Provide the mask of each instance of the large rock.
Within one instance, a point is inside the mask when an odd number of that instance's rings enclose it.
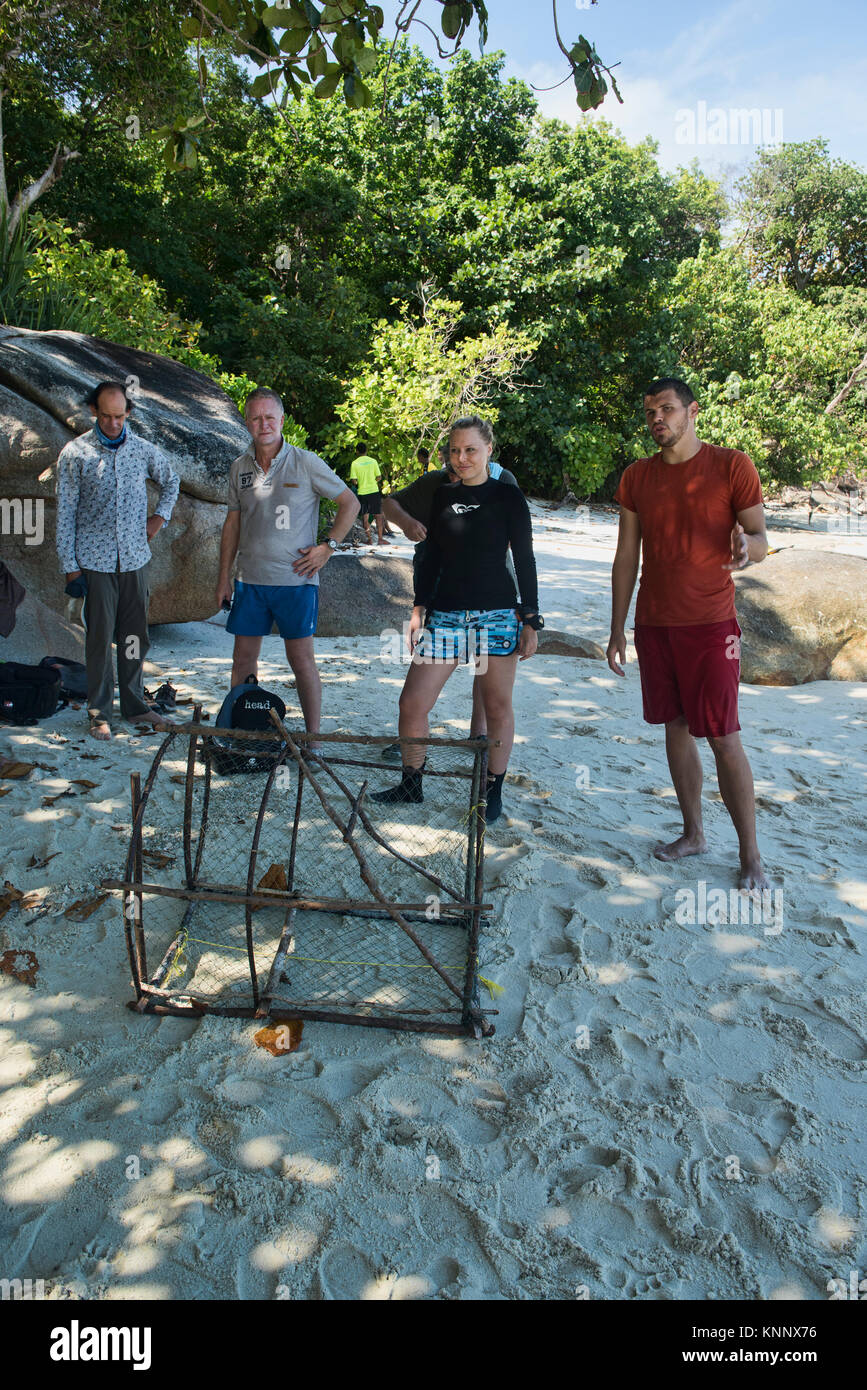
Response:
[[[4,535],[3,556],[26,587],[61,615],[66,603],[54,546],[56,458],[64,445],[93,424],[84,400],[99,380],[137,378],[132,420],[135,431],[168,451],[181,478],[181,493],[170,526],[160,532],[153,546],[150,621],[156,623],[207,619],[214,611],[213,589],[218,568],[220,532],[225,514],[226,484],[230,462],[249,444],[249,436],[233,401],[207,378],[168,359],[76,333],[0,328],[0,497],[27,499],[41,503],[45,537],[35,546],[22,530]]]
[[[91,428],[92,420],[84,399],[101,379],[136,380],[133,426],[142,437],[162,446],[173,458],[184,492],[211,502],[225,502],[228,465],[249,443],[249,437],[235,403],[207,377],[169,359],[73,332],[38,332],[14,327],[0,329],[0,382],[9,393],[50,416],[70,438]],[[7,427],[8,411],[17,409],[6,393],[0,403],[0,430]],[[28,416],[23,403],[13,415],[13,424]]]
[[[408,622],[413,604],[412,559],[393,550],[358,556],[345,552],[336,552],[321,574],[318,635],[323,637],[380,635],[386,629],[402,630],[404,623]]]
[[[558,655],[597,660],[605,660],[605,653],[601,646],[591,639],[554,629],[541,629],[538,635],[538,654],[543,655]]]
[[[743,634],[741,649],[741,676],[745,682],[755,684],[791,685],[824,679],[867,680],[867,560],[835,552],[790,549],[778,553],[736,575],[738,615]]]
[[[32,592],[28,591],[16,611],[16,623],[8,638],[0,640],[0,660],[37,665],[47,654],[84,662],[84,631],[41,602]]]
[[[339,552],[329,562],[321,575],[318,635],[323,637],[346,636],[378,636],[388,629],[403,633],[403,626],[409,619],[413,603],[412,568],[410,558],[396,550],[356,556]],[[555,630],[542,630],[539,634],[539,653],[602,660],[605,655],[603,649],[591,639]]]
[[[43,408],[7,387],[0,385],[0,490],[5,497],[39,497],[53,499],[55,491],[55,464],[60,451],[75,436]]]

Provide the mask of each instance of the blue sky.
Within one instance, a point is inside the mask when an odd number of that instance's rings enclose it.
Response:
[[[616,73],[625,104],[621,107],[609,93],[601,110],[633,143],[650,134],[659,144],[659,163],[670,170],[697,157],[708,173],[728,179],[748,165],[756,147],[732,121],[732,108],[757,108],[766,112],[766,131],[789,142],[824,136],[833,156],[867,166],[867,0],[826,0],[820,5],[803,0],[695,0],[604,0],[586,9],[582,0],[558,0],[559,29],[567,46],[584,32],[608,66],[619,63]],[[488,50],[505,49],[509,72],[543,88],[557,82],[567,70],[556,46],[550,0],[488,0],[490,19]],[[580,119],[571,84],[537,96],[544,113],[573,123]],[[433,43],[414,25],[410,37],[429,53]],[[419,11],[430,21],[439,7],[428,0]],[[704,129],[706,143],[685,143]],[[477,32],[474,28],[469,50],[478,52]],[[384,5],[387,22],[398,6]],[[723,121],[712,113],[715,109],[727,112]]]

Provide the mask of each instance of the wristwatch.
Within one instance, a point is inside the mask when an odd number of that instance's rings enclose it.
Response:
[[[528,626],[537,631],[543,629],[545,625],[543,617],[537,613],[526,615],[521,614],[521,620],[524,625]]]
[[[336,552],[339,548],[339,543],[332,538],[326,538],[326,543],[332,552]]]

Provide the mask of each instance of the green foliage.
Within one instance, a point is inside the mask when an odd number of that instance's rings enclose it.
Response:
[[[765,484],[797,483],[848,469],[863,456],[867,437],[862,390],[853,394],[839,411],[828,414],[826,408],[867,351],[867,291],[835,292],[817,304],[782,283],[769,286],[750,281],[748,265],[737,252],[705,253],[680,265],[671,302],[673,317],[672,347],[678,356],[669,369],[689,380],[702,405],[699,435],[717,444],[735,442],[753,457]]]
[[[754,276],[768,283],[780,279],[799,292],[844,285],[867,286],[867,171],[829,157],[826,140],[818,139],[759,151],[755,162],[738,186],[741,199],[739,210],[745,244]]]
[[[201,350],[198,341],[200,324],[186,322],[167,306],[165,292],[154,280],[131,269],[124,250],[99,251],[88,240],[74,236],[73,229],[35,214],[29,224],[23,223],[12,242],[0,241],[0,304],[4,321],[34,327],[78,332],[169,357],[210,377],[228,393],[241,410],[246,397],[256,384],[247,375],[224,372],[216,358]],[[292,442],[306,442],[306,431],[290,421]],[[0,217],[0,238],[4,229]]]
[[[33,329],[41,329],[49,317],[47,301],[48,287],[42,287],[38,292],[31,282],[29,272],[32,262],[32,248],[35,238],[26,218],[22,218],[11,236],[8,231],[9,217],[6,209],[0,209],[0,323],[21,326]]]
[[[390,483],[401,484],[415,468],[415,451],[424,444],[433,449],[456,417],[479,410],[495,419],[497,412],[491,400],[505,386],[510,387],[536,345],[528,334],[502,324],[489,333],[456,339],[462,306],[445,298],[431,298],[424,301],[422,321],[414,322],[406,305],[400,306],[401,316],[395,321],[382,320],[376,325],[369,359],[352,375],[345,398],[335,409],[340,422],[323,432],[332,450],[352,453],[359,439],[365,439]]]
[[[502,458],[529,491],[610,495],[623,464],[652,448],[639,411],[644,386],[663,371],[688,377],[701,395],[706,436],[750,448],[766,479],[815,475],[862,458],[867,384],[863,376],[830,415],[826,409],[867,352],[862,222],[863,171],[829,162],[821,142],[761,153],[742,206],[750,222],[742,250],[720,250],[728,208],[719,187],[694,164],[672,176],[660,171],[650,142],[631,147],[603,121],[572,127],[540,119],[531,89],[504,76],[502,54],[474,60],[462,49],[446,72],[401,40],[392,53],[342,43],[343,18],[293,1],[262,24],[262,5],[250,2],[248,37],[265,51],[273,38],[281,55],[301,54],[308,81],[284,111],[231,55],[229,39],[201,36],[207,55],[207,120],[194,126],[184,114],[162,130],[157,112],[188,112],[199,98],[199,16],[167,63],[156,96],[143,89],[133,62],[105,68],[101,52],[35,36],[30,47],[48,66],[16,60],[4,107],[11,188],[39,175],[58,140],[84,152],[40,200],[47,225],[36,271],[22,278],[21,246],[7,255],[2,307],[20,322],[70,326],[166,353],[223,381],[239,404],[255,382],[275,388],[311,446],[332,459],[365,434],[397,481],[419,443],[443,430],[480,343],[534,345],[519,373],[491,377],[483,411],[496,418]],[[104,8],[107,51],[120,59],[126,35],[156,33],[133,0]],[[449,306],[448,346],[415,306],[420,285]],[[87,3],[69,0],[64,41],[87,33]],[[350,52],[373,102],[348,101]],[[337,63],[346,101],[314,97]],[[126,138],[133,96],[141,116],[141,139]],[[308,51],[316,25],[328,37],[328,50]],[[786,262],[789,235],[795,235],[799,255]]]

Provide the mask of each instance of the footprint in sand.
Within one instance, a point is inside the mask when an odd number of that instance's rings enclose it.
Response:
[[[552,1190],[552,1196],[576,1196],[589,1184],[597,1182],[615,1169],[623,1157],[623,1152],[617,1148],[608,1148],[597,1146],[588,1146],[578,1151],[568,1168],[564,1169],[556,1179],[556,1185]],[[614,1187],[625,1187],[625,1178],[620,1182],[615,1182]]]
[[[795,1117],[776,1098],[764,1103],[744,1099],[735,1093],[729,1102],[730,1110],[706,1106],[702,1111],[702,1118],[709,1143],[718,1156],[717,1166],[709,1165],[708,1174],[722,1181],[729,1179],[727,1160],[734,1156],[746,1172],[761,1175],[768,1174],[776,1168],[779,1152],[789,1132],[796,1122]]]
[[[382,1074],[385,1068],[381,1066],[366,1064],[355,1059],[327,1062],[317,1081],[327,1101],[337,1102],[360,1095]]]
[[[463,1273],[465,1283],[468,1276],[476,1290],[492,1292],[501,1288],[502,1281],[496,1269],[499,1247],[489,1253],[495,1258],[492,1264],[487,1248],[488,1239],[495,1237],[484,1222],[474,1222],[459,1203],[436,1182],[428,1182],[413,1203],[413,1213],[416,1224],[436,1252],[435,1261],[444,1263],[443,1273],[452,1272],[452,1282]],[[464,1297],[470,1296],[465,1288]]]
[[[284,1141],[287,1150],[301,1152],[323,1163],[337,1164],[345,1156],[347,1145],[347,1135],[339,1114],[328,1101],[317,1097],[298,1087],[280,1103],[281,1114],[280,1123],[286,1137]]]
[[[264,1090],[262,1083],[255,1079],[238,1074],[228,1074],[216,1089],[218,1094],[232,1104],[241,1106],[255,1104],[261,1100]]]
[[[488,1107],[469,1106],[465,1100],[454,1100],[441,1086],[425,1077],[405,1073],[397,1080],[393,1076],[374,1083],[365,1099],[374,1112],[378,1112],[405,1143],[427,1138],[435,1148],[435,1132],[439,1127],[448,1130],[459,1143],[477,1148],[490,1144],[501,1135],[502,1125],[498,1115]]]
[[[329,1249],[320,1260],[318,1275],[323,1299],[335,1301],[354,1301],[363,1298],[364,1294],[376,1281],[377,1273],[370,1261],[354,1246],[344,1243]]]
[[[763,1017],[768,1021],[781,1017],[793,1024],[797,1032],[799,1024],[806,1037],[800,1041],[814,1040],[826,1052],[838,1060],[853,1063],[863,1062],[867,1057],[867,1043],[862,1035],[854,1028],[832,1015],[816,1000],[813,1006],[781,1000],[772,994],[772,1003],[763,1009]]]
[[[167,1086],[162,1082],[146,1089],[141,1100],[140,1117],[149,1124],[161,1125],[174,1115],[181,1106],[181,1102],[177,1090],[174,1086]]]
[[[513,866],[530,852],[530,847],[522,840],[517,840],[513,843],[493,846],[487,850],[485,857],[484,875],[486,885],[491,886],[498,885],[506,878]]]
[[[159,1019],[159,1025],[155,1033],[156,1040],[162,1047],[177,1047],[188,1041],[195,1034],[201,1023],[201,1019],[189,1020],[177,1017],[166,1016]]]
[[[97,1251],[97,1245],[103,1225],[110,1230],[113,1224],[104,1209],[104,1202],[95,1183],[80,1180],[66,1199],[53,1205],[34,1239],[25,1269],[25,1276],[44,1278],[64,1272],[64,1266],[77,1266],[86,1256],[93,1260],[106,1253],[110,1242],[105,1238]]]
[[[634,1276],[629,1279],[621,1295],[624,1299],[641,1300],[669,1300],[677,1297],[677,1292],[681,1281],[664,1278],[655,1273]]]

